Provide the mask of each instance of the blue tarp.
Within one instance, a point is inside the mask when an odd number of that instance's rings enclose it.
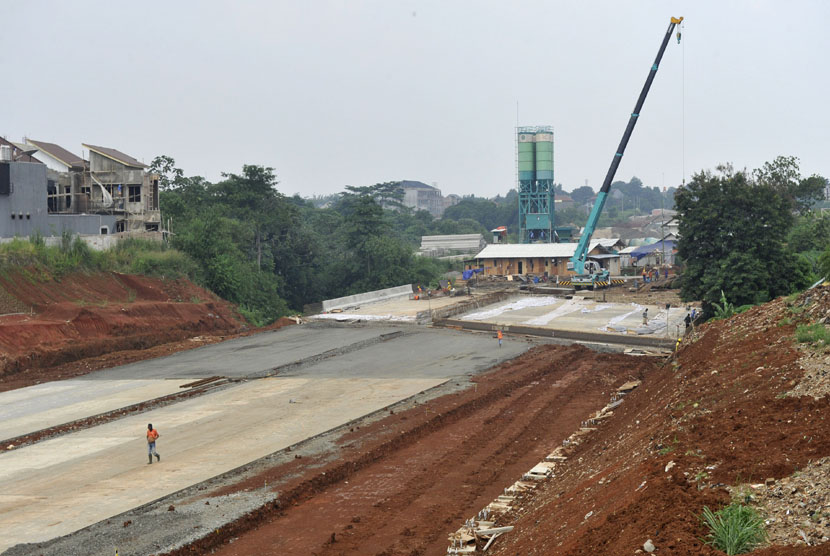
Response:
[[[462,279],[466,281],[470,279],[473,275],[478,273],[483,272],[484,269],[480,268],[474,268],[476,269],[472,269],[464,270],[462,273]]]
[[[664,241],[659,241],[655,243],[638,247],[630,253],[632,260],[637,261],[656,252],[660,253],[664,252],[668,254],[672,253],[676,247],[676,242],[672,240],[666,240]]]

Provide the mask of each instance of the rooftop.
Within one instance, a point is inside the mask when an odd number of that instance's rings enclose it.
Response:
[[[577,243],[538,243],[534,244],[491,244],[486,247],[476,255],[476,259],[493,258],[568,258],[573,256],[576,250]],[[589,245],[589,252],[597,247],[602,245],[600,240],[592,240]]]
[[[82,145],[91,151],[111,159],[126,166],[136,168],[148,168],[148,166],[130,156],[115,149],[87,144]]]
[[[48,155],[71,168],[79,168],[83,169],[85,166],[85,162],[82,157],[76,155],[56,144],[43,141],[39,141],[26,139],[27,143],[37,147],[38,150]]]

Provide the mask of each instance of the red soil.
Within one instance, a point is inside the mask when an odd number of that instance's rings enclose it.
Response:
[[[279,500],[173,554],[246,554],[389,555],[445,554],[448,536],[580,427],[580,423],[607,402],[614,387],[634,377],[644,381],[579,445],[567,447],[568,459],[541,488],[524,493],[509,514],[499,519],[498,525],[514,525],[516,529],[495,541],[488,554],[603,555],[636,554],[650,538],[660,554],[694,556],[723,554],[700,541],[707,533],[698,516],[705,505],[715,510],[730,501],[725,486],[785,477],[814,459],[830,455],[830,396],[818,400],[783,396],[803,377],[793,339],[794,326],[781,321],[788,313],[783,299],[725,321],[705,325],[700,339],[683,346],[675,360],[660,363],[619,355],[601,355],[576,346],[539,348],[476,379],[477,387],[386,416],[370,426],[348,431],[329,455],[275,467],[219,493],[267,487],[279,492]],[[762,556],[830,554],[828,545],[808,546],[769,546],[753,553]]]
[[[57,279],[22,269],[0,276],[1,297],[7,306],[28,308],[27,313],[0,315],[0,390],[87,372],[96,367],[88,363],[67,374],[54,369],[64,364],[110,354],[107,363],[113,365],[137,359],[128,355],[122,359],[112,353],[149,348],[198,336],[225,336],[241,331],[244,323],[233,307],[216,296],[184,279],[168,280],[111,273],[86,274],[76,273]]]

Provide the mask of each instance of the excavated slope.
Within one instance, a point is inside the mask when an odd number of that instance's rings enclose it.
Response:
[[[115,273],[73,273],[57,279],[38,269],[19,268],[5,271],[0,278],[0,374],[7,383],[12,375],[26,371],[31,373],[86,358],[124,350],[139,350],[200,335],[213,335],[237,332],[243,325],[243,321],[233,307],[210,292],[184,279],[162,279]],[[47,380],[51,378],[48,373],[38,379]],[[116,360],[107,363],[117,364]]]

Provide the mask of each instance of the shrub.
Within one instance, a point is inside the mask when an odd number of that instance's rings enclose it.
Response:
[[[712,512],[708,507],[704,507],[701,519],[710,531],[706,536],[706,543],[717,549],[724,551],[728,555],[742,554],[750,552],[765,541],[767,537],[764,528],[763,518],[753,508],[736,503],[733,503],[716,512]]]
[[[830,345],[830,333],[822,323],[816,323],[808,325],[799,325],[796,329],[796,338],[799,343],[804,343],[815,344],[819,346],[825,346]]]
[[[714,319],[716,320],[729,318],[736,314],[736,310],[734,304],[728,302],[723,290],[721,290],[721,303],[713,302],[712,304],[714,308]]]

